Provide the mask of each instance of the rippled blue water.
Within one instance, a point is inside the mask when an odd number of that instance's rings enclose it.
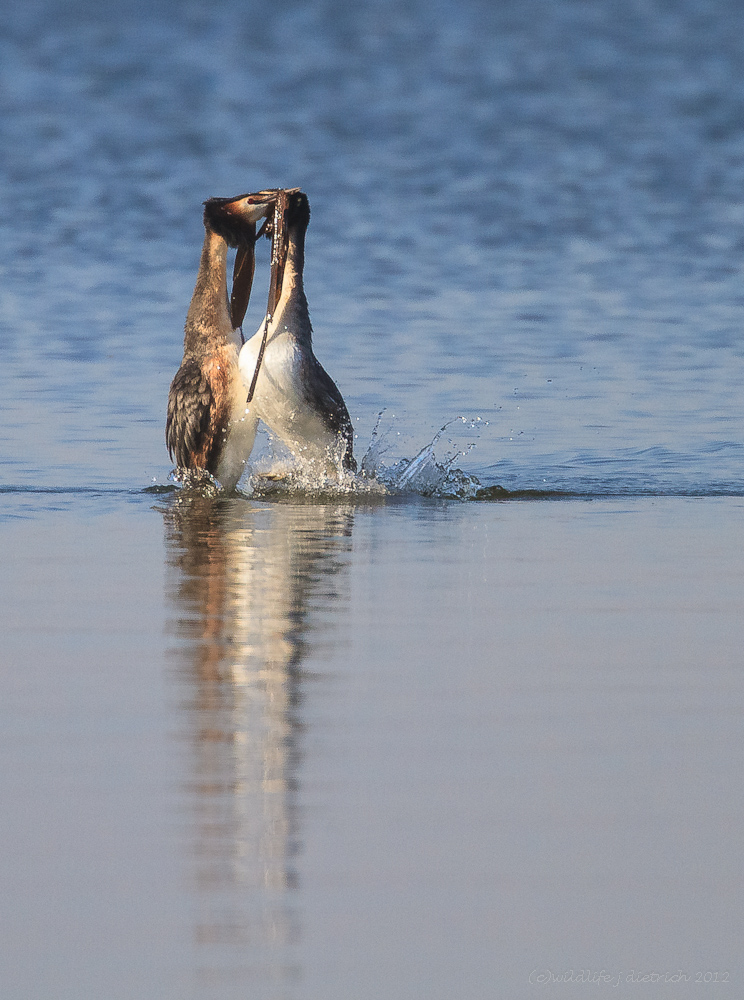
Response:
[[[741,10],[705,3],[631,5],[622,12],[605,3],[381,3],[363,9],[314,2],[269,7],[221,1],[210,5],[126,2],[111,10],[73,1],[32,3],[0,13],[2,342],[3,482],[21,485],[141,485],[165,479],[169,466],[162,442],[163,401],[180,356],[182,326],[201,244],[200,203],[205,197],[273,185],[301,184],[312,201],[307,283],[319,354],[341,386],[364,442],[381,407],[395,413],[404,439],[400,454],[414,453],[445,420],[461,413],[491,421],[466,465],[486,482],[533,489],[547,483],[593,490],[742,491],[742,278],[744,159]]]
[[[742,571],[738,551],[744,467],[744,7],[731,1],[384,0],[363,6],[328,0],[293,2],[29,0],[0,7],[0,522],[3,551],[2,785],[9,825],[2,879],[10,900],[0,926],[14,956],[3,973],[14,997],[412,997],[531,997],[530,969],[613,962],[613,970],[734,968],[742,924],[739,885]],[[564,497],[565,503],[491,505],[416,500],[182,502],[164,490],[171,469],[162,436],[168,387],[176,368],[202,240],[201,203],[206,197],[297,184],[311,199],[306,282],[318,355],[344,392],[363,452],[384,409],[391,462],[416,455],[454,417],[440,446],[493,497]],[[263,303],[259,276],[245,329],[257,324]]]

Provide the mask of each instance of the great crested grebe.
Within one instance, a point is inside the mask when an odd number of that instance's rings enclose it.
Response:
[[[258,414],[246,407],[246,392],[239,373],[238,360],[243,338],[239,326],[247,304],[253,273],[253,246],[256,236],[256,223],[272,209],[274,192],[261,192],[234,198],[212,198],[205,202],[204,217],[205,235],[197,279],[186,320],[182,363],[171,384],[167,406],[166,441],[169,453],[179,469],[208,471],[227,490],[234,489],[244,470],[255,440]],[[227,300],[226,263],[228,245],[239,248],[233,292],[232,315]]]
[[[271,290],[267,315],[259,331],[241,347],[239,365],[248,392],[250,408],[285,444],[297,458],[324,473],[337,474],[342,469],[355,471],[356,465],[353,455],[353,429],[346,405],[339,390],[313,353],[312,330],[303,282],[305,236],[310,217],[308,197],[298,189],[277,190],[274,205]]]

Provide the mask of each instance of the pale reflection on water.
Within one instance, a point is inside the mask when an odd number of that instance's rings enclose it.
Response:
[[[301,703],[309,611],[314,604],[341,606],[348,600],[347,560],[354,514],[348,507],[317,505],[277,505],[257,510],[245,502],[182,498],[165,517],[172,660],[182,692],[183,723],[192,765],[187,794],[192,813],[194,869],[200,907],[193,930],[206,977],[215,959],[222,965],[225,956],[211,953],[209,946],[226,946],[245,961],[252,953],[263,975],[275,979],[298,976],[298,968],[287,960],[287,948],[300,940],[301,924],[293,894],[298,882],[295,860],[301,849],[297,799],[302,753]]]
[[[603,967],[611,973],[718,970],[741,984],[742,795],[744,524],[741,498],[483,503],[395,502],[379,505],[167,501],[165,516],[152,514],[152,495],[114,500],[43,499],[6,494],[0,530],[6,570],[0,578],[3,642],[0,682],[0,892],[0,995],[3,999],[364,1000],[535,998],[530,974]]]

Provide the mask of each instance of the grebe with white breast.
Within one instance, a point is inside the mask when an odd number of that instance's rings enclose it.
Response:
[[[338,475],[341,470],[356,470],[353,454],[353,429],[346,405],[340,391],[315,356],[312,344],[312,328],[303,283],[305,236],[310,217],[308,197],[297,188],[275,191],[272,257],[272,275],[267,316],[259,330],[240,350],[239,365],[249,396],[249,406],[302,463],[324,474]]]

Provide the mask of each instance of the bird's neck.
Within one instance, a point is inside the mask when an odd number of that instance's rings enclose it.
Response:
[[[297,226],[290,226],[287,236],[288,238],[287,261],[286,265],[287,271],[291,271],[295,278],[295,282],[302,288],[302,280],[304,267],[305,247],[305,237],[306,233],[304,228]]]
[[[186,318],[184,348],[186,352],[202,353],[206,350],[224,346],[234,338],[228,308],[226,274],[227,245],[223,238],[208,229],[204,240],[196,283]]]
[[[311,345],[312,331],[309,315],[309,311],[303,284],[305,232],[297,228],[290,228],[288,235],[288,248],[282,284],[281,296],[273,319],[280,327],[285,326],[298,339]]]

